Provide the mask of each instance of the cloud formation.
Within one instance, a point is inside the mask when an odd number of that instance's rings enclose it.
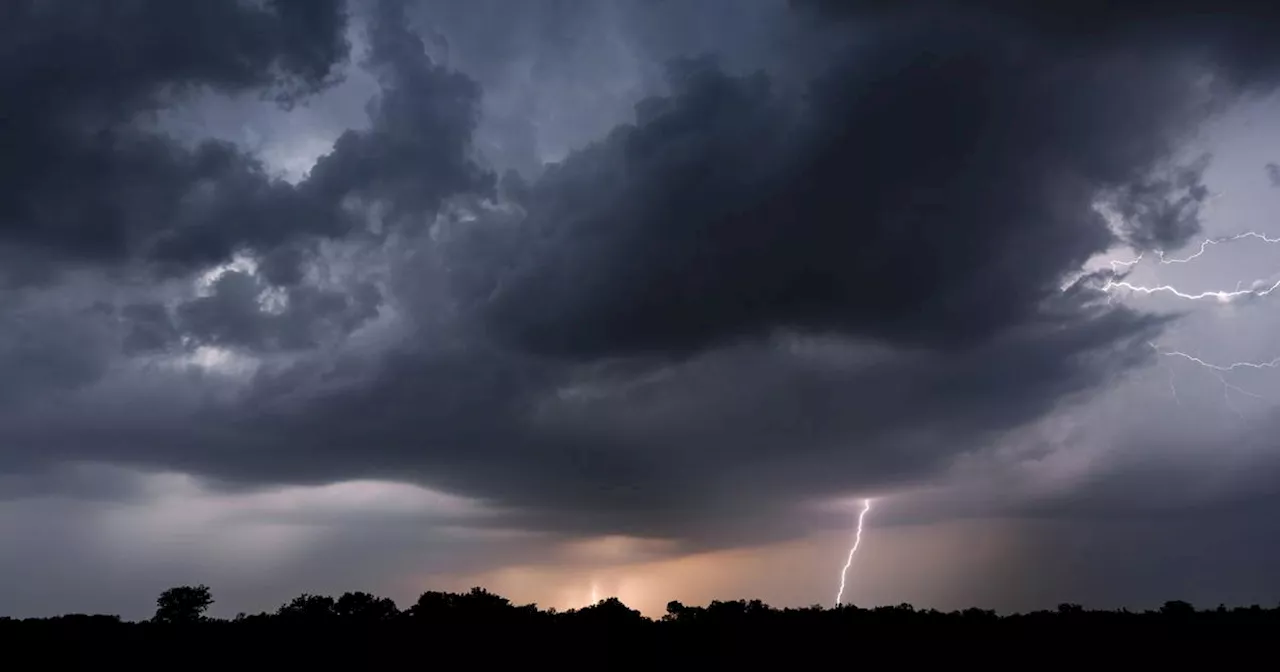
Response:
[[[0,91],[18,103],[0,128],[0,204],[0,427],[0,471],[18,475],[6,486],[26,498],[64,464],[88,462],[192,474],[230,492],[375,479],[420,485],[484,503],[494,514],[467,525],[577,536],[624,534],[673,540],[672,548],[702,550],[800,537],[832,522],[813,507],[830,499],[932,486],[975,459],[1077,408],[1158,357],[1150,345],[1176,318],[1112,301],[1096,288],[1115,271],[1085,265],[1116,248],[1171,251],[1202,234],[1212,157],[1185,149],[1210,118],[1276,83],[1280,56],[1259,26],[1276,26],[1276,10],[1252,8],[1201,21],[1194,1],[1162,6],[1152,21],[1102,2],[1029,9],[1021,3],[756,3],[713,41],[663,27],[715,20],[722,3],[530,3],[495,19],[492,3],[390,0],[351,3],[278,1],[183,8],[147,1],[116,10],[62,3],[20,3],[9,9]],[[231,140],[175,138],[153,120],[163,110],[201,103],[195,94],[263,96],[262,105],[316,105],[353,65],[377,84],[364,127],[347,129],[297,180]],[[594,26],[624,37],[625,48],[584,37]],[[985,512],[1029,511],[1032,503],[987,501]],[[594,82],[590,95],[573,93],[575,76]]]
[[[284,207],[288,191],[270,181],[256,160],[220,142],[205,142],[191,149],[145,129],[145,115],[202,86],[225,92],[265,89],[287,101],[326,86],[336,63],[347,55],[343,3],[280,0],[261,4],[221,3],[207,8],[175,7],[159,2],[132,3],[126,7],[86,6],[69,2],[18,2],[6,8],[4,39],[9,44],[0,91],[15,102],[1,131],[6,149],[2,166],[5,188],[0,241],[38,255],[39,261],[129,259],[139,254],[173,262],[210,261],[241,240],[222,232],[235,227],[245,208],[267,211]],[[221,242],[200,259],[189,259],[184,244],[194,229]],[[23,271],[44,275],[44,264],[15,270],[9,265],[8,281],[23,281]],[[264,228],[265,221],[239,231]]]

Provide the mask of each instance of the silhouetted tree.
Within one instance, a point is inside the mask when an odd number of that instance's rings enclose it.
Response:
[[[644,621],[644,617],[639,612],[628,607],[615,597],[611,597],[577,610],[575,620],[580,622],[584,621],[612,627],[626,627]]]
[[[304,593],[278,609],[277,613],[280,617],[313,621],[330,618],[336,615],[335,609],[336,605],[335,600],[331,597]]]
[[[1188,602],[1177,600],[1165,602],[1160,609],[1160,613],[1167,616],[1178,617],[1187,617],[1195,615],[1196,611],[1193,605]]]
[[[413,617],[421,619],[429,619],[447,614],[456,606],[455,594],[436,591],[426,591],[420,595],[415,604],[408,609],[406,613]]]
[[[200,621],[204,618],[204,614],[214,602],[209,587],[202,584],[195,586],[183,586],[173,587],[163,591],[156,601],[157,608],[153,620],[162,623],[191,623]]]
[[[685,612],[687,608],[680,601],[672,600],[667,603],[665,613],[661,620],[671,622],[678,621]]]
[[[391,599],[378,597],[364,592],[347,592],[340,596],[334,605],[333,611],[338,617],[365,622],[373,622],[389,620],[400,614],[399,609]]]
[[[497,612],[511,606],[510,601],[481,587],[474,587],[457,601],[459,606],[468,611],[487,613]]]
[[[953,634],[963,647],[924,646],[908,651],[912,659],[937,651],[953,662],[975,653],[989,661],[1012,642],[1030,642],[1055,656],[1089,650],[1105,655],[1126,645],[1141,647],[1146,660],[1163,650],[1160,643],[1172,641],[1180,652],[1197,639],[1211,644],[1221,662],[1222,641],[1234,638],[1236,652],[1241,639],[1269,643],[1280,626],[1280,609],[1224,607],[1201,611],[1185,601],[1169,601],[1159,609],[1142,612],[1089,610],[1069,602],[1050,610],[1008,615],[977,608],[946,612],[903,604],[863,608],[853,606],[774,609],[759,599],[715,601],[700,607],[669,601],[664,618],[653,622],[615,598],[563,612],[519,605],[479,587],[464,593],[424,592],[412,607],[401,614],[391,600],[362,592],[348,592],[337,598],[303,593],[271,613],[238,616],[225,622],[203,616],[212,599],[206,586],[185,586],[167,589],[158,600],[155,622],[192,624],[178,628],[129,623],[112,616],[74,614],[46,619],[0,620],[0,640],[12,649],[12,643],[42,642],[46,666],[60,669],[64,650],[90,651],[103,661],[113,649],[124,661],[142,650],[165,664],[183,663],[197,650],[204,665],[217,656],[220,667],[244,667],[245,657],[276,654],[291,667],[357,666],[363,668],[392,667],[421,660],[424,637],[446,645],[478,641],[489,642],[479,654],[487,664],[507,665],[569,654],[590,661],[625,650],[624,666],[687,664],[700,660],[737,668],[754,668],[764,661],[785,659],[788,665],[810,667],[827,661],[833,648],[853,639],[861,656],[890,651],[900,655],[903,634],[916,641],[941,643]]]

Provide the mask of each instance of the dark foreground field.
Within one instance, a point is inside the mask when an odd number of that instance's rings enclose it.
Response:
[[[401,612],[392,601],[363,593],[348,593],[339,598],[303,595],[270,614],[241,615],[227,621],[202,616],[212,600],[206,587],[173,588],[159,598],[155,618],[136,623],[101,615],[72,615],[42,619],[0,619],[0,642],[8,661],[2,669],[373,669],[394,665],[418,669],[471,667],[490,670],[510,665],[605,669],[684,669],[694,667],[857,669],[870,666],[966,665],[1031,668],[1076,665],[1112,666],[1191,665],[1221,669],[1275,665],[1280,634],[1280,608],[1222,608],[1199,610],[1184,602],[1169,602],[1154,612],[1096,611],[1065,604],[1055,610],[1002,616],[979,608],[949,613],[910,607],[776,609],[757,601],[714,602],[703,608],[671,602],[664,618],[651,621],[613,598],[586,608],[561,612],[517,605],[478,588],[464,594],[425,592],[413,606]]]

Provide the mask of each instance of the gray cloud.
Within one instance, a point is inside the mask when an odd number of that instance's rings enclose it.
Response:
[[[228,4],[205,18],[143,2],[127,18],[77,14],[72,5],[28,4],[11,11],[28,36],[0,72],[0,91],[31,103],[0,129],[18,150],[0,161],[20,192],[0,207],[0,258],[12,285],[0,307],[0,427],[0,493],[84,492],[86,479],[57,470],[86,461],[195,474],[228,497],[281,486],[372,479],[411,482],[481,500],[494,515],[453,523],[477,528],[666,537],[698,550],[790,539],[831,526],[814,502],[966,481],[983,495],[949,493],[929,506],[1024,516],[1097,516],[1079,497],[1140,511],[1166,483],[1194,483],[1199,462],[1175,463],[1156,480],[1130,434],[1097,435],[1115,454],[1056,491],[1025,475],[1026,465],[1082,451],[1081,444],[1038,436],[1054,419],[1094,417],[1096,400],[1159,357],[1148,344],[1179,318],[1138,310],[1095,291],[1104,271],[1073,280],[1089,260],[1116,247],[1171,251],[1200,233],[1209,201],[1210,156],[1182,151],[1202,124],[1249,93],[1271,87],[1278,58],[1256,27],[1277,25],[1271,9],[1190,23],[1196,3],[1178,3],[1152,23],[1099,3],[1036,11],[998,1],[958,4],[754,3],[714,40],[695,34],[727,9],[722,3],[521,4],[384,0],[349,7],[367,51],[355,60],[377,83],[366,126],[343,131],[304,177],[289,183],[246,147],[217,139],[176,140],[147,124],[147,114],[198,100],[187,91],[267,92],[304,105],[348,59],[346,10],[337,3]],[[19,57],[70,73],[59,85],[20,73]],[[98,484],[94,497],[129,503],[143,486]],[[188,44],[139,26],[200,25]],[[97,34],[130,45],[119,59],[96,58]],[[848,23],[833,9],[877,11]],[[1044,451],[1007,452],[1020,436]],[[990,473],[956,475],[972,459]],[[295,512],[284,518],[307,528],[315,517]],[[377,543],[404,531],[399,519]]]
[[[131,304],[121,307],[120,317],[127,325],[127,332],[122,346],[125,354],[160,351],[179,341],[180,334],[166,306],[157,302]]]
[[[370,66],[381,78],[382,92],[371,108],[371,129],[347,132],[313,170],[310,178],[296,187],[270,175],[260,160],[227,141],[206,139],[189,146],[149,128],[142,117],[203,86],[230,93],[258,89],[275,92],[291,102],[332,83],[336,64],[347,56],[346,11],[341,2],[300,3],[283,0],[260,8],[225,2],[205,16],[146,2],[121,11],[83,10],[67,3],[19,6],[7,27],[24,35],[12,60],[11,76],[0,84],[9,99],[25,101],[10,120],[5,174],[12,174],[0,241],[70,262],[152,261],[164,273],[181,273],[223,261],[244,248],[267,254],[301,236],[344,237],[358,226],[343,200],[355,196],[395,203],[398,214],[430,212],[446,194],[483,189],[489,177],[470,162],[468,150],[478,91],[471,80],[433,65],[415,36],[405,31],[395,3],[382,3],[383,11],[369,21]],[[270,278],[281,283],[296,279],[297,247],[271,256]],[[55,70],[67,81],[31,77],[30,73]],[[13,282],[49,276],[30,272],[8,278]],[[190,36],[188,24],[207,32]],[[101,49],[112,49],[113,57],[101,58]]]
[[[1165,170],[1174,143],[1208,112],[1192,81],[1161,47],[1124,60],[1105,45],[1065,62],[1059,45],[1027,46],[1021,33],[994,27],[908,25],[854,45],[844,62],[814,74],[803,102],[778,92],[766,74],[729,76],[708,58],[676,61],[669,72],[670,94],[638,104],[635,121],[555,166],[529,187],[519,224],[475,210],[447,241],[422,239],[424,254],[406,263],[429,266],[449,291],[412,306],[415,312],[449,311],[456,317],[424,323],[415,339],[352,387],[276,408],[256,401],[249,437],[227,429],[169,455],[187,420],[172,419],[147,459],[253,480],[330,479],[362,473],[370,443],[385,455],[376,468],[530,507],[618,509],[651,534],[662,530],[640,520],[648,507],[692,509],[726,460],[739,463],[723,486],[783,499],[820,489],[812,482],[861,467],[865,480],[918,478],[988,433],[1015,427],[1134,362],[1159,322],[1097,303],[1084,288],[1062,295],[1062,279],[1117,240],[1093,206],[1100,194],[1111,196],[1135,240],[1174,245],[1196,231],[1202,165]],[[466,149],[478,91],[472,81],[433,66],[420,39],[395,20],[399,3],[380,3],[370,19],[370,67],[384,79],[369,130],[344,134],[298,190],[330,198],[357,192],[390,205],[392,215],[429,211],[450,192],[488,189],[483,173],[471,171]],[[366,303],[314,290],[294,289],[284,313],[262,311],[259,279],[228,271],[208,295],[177,307],[175,325],[194,342],[265,351],[313,346],[319,323],[345,333],[372,316]],[[635,358],[636,377],[665,371],[680,402],[655,405],[591,402],[583,413],[545,401],[573,386],[583,364],[604,358]],[[804,363],[759,339],[779,331],[814,332],[880,348],[886,361],[866,369]],[[945,434],[957,439],[939,454],[902,447]],[[856,441],[866,458],[839,449]],[[810,448],[793,446],[801,429]]]
[[[1063,296],[1060,283],[1089,257],[1121,241],[1143,247],[1175,247],[1198,232],[1205,162],[1172,163],[1174,148],[1226,99],[1206,96],[1174,50],[1158,40],[1136,55],[1102,44],[1069,61],[1061,53],[1080,44],[1028,46],[1024,32],[908,25],[858,45],[844,64],[814,75],[807,101],[790,100],[763,75],[729,76],[708,59],[679,60],[670,72],[670,94],[637,105],[636,120],[546,171],[521,200],[523,224],[485,215],[461,228],[444,251],[467,346],[396,356],[386,375],[325,400],[325,459],[341,460],[342,446],[361,437],[395,451],[426,482],[548,512],[542,524],[707,538],[730,517],[759,521],[745,511],[783,510],[798,498],[924,477],[992,435],[1024,424],[1151,354],[1145,344],[1162,322],[1094,302],[1084,287]],[[816,371],[760,339],[781,330],[823,333],[886,354],[878,366],[844,368],[825,359]],[[1093,208],[1101,197],[1124,217],[1118,233]],[[1244,66],[1228,59],[1201,63],[1235,75]],[[621,379],[599,373],[601,360],[620,361]],[[305,414],[282,425],[282,436],[298,436]],[[603,389],[593,401],[564,402],[594,387]],[[360,417],[379,417],[375,434],[364,433]]]
[[[280,295],[284,306],[274,310],[263,304],[262,297],[269,287],[254,274],[230,270],[214,281],[211,295],[194,299],[177,307],[177,327],[197,344],[246,348],[260,352],[312,348],[323,342],[343,337],[376,315],[381,296],[376,286],[364,282],[351,289],[351,293],[319,289],[312,286],[293,286]]]
[[[225,2],[199,10],[156,2],[131,3],[128,7],[87,6],[66,2],[17,2],[5,9],[4,40],[8,45],[0,91],[12,104],[1,132],[6,150],[0,169],[6,187],[0,219],[0,241],[86,260],[128,258],[174,223],[194,226],[243,217],[245,208],[280,209],[289,196],[267,180],[254,160],[219,142],[205,142],[192,151],[139,127],[137,119],[196,87],[233,92],[267,87],[290,99],[325,86],[335,62],[346,56],[342,3],[279,0],[258,6]],[[172,260],[177,252],[160,256]]]
[[[1104,52],[1077,64],[1018,47],[1017,36],[916,33],[849,54],[848,63],[814,81],[806,108],[772,97],[764,77],[729,78],[704,61],[684,62],[672,72],[673,97],[645,102],[634,127],[620,127],[601,144],[574,156],[541,179],[530,198],[526,257],[486,308],[495,327],[536,351],[567,356],[696,349],[780,325],[803,329],[831,329],[903,343],[941,345],[983,338],[1033,316],[1041,302],[1058,291],[1063,276],[1115,241],[1092,206],[1100,192],[1115,192],[1131,225],[1164,245],[1176,245],[1197,230],[1195,215],[1202,189],[1177,205],[1157,206],[1174,185],[1161,181],[1142,187],[1130,181],[1158,168],[1172,144],[1200,114],[1190,81],[1158,59],[1123,69]],[[866,97],[883,73],[895,73],[895,88]],[[939,55],[921,54],[920,43],[935,45]],[[948,109],[945,119],[930,111]]]
[[[423,40],[405,26],[403,2],[380,2],[370,21],[368,66],[382,79],[382,92],[370,107],[372,127],[367,131],[348,131],[335,142],[334,151],[319,160],[303,189],[333,196],[355,193],[392,204],[392,215],[431,212],[446,195],[491,189],[492,177],[474,164],[470,152],[471,132],[478,120],[477,102],[480,94],[477,84],[466,75],[439,67],[425,53]]]
[[[6,307],[0,314],[0,370],[5,371],[0,381],[0,405],[39,397],[56,390],[75,387],[98,378],[108,366],[111,345],[104,341],[107,333],[94,315],[74,314],[42,310],[28,304]]]
[[[210,413],[167,415],[164,402],[146,415],[127,417],[107,407],[71,426],[53,427],[48,414],[34,414],[7,429],[12,446],[39,445],[45,458],[86,459],[103,451],[134,464],[167,465],[239,482],[326,482],[347,478],[404,478],[515,508],[507,522],[577,533],[620,533],[679,537],[695,548],[802,534],[793,506],[853,489],[910,484],[943,472],[953,457],[1023,423],[1152,355],[1145,343],[1162,321],[1096,307],[1077,314],[1076,298],[1065,299],[1056,317],[962,352],[903,351],[844,339],[781,335],[769,342],[715,351],[681,363],[659,366],[637,361],[574,368],[486,347],[460,345],[396,354],[370,374],[331,391],[288,401],[298,378],[244,407],[235,405]]]

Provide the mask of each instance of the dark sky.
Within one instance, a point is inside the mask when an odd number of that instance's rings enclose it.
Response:
[[[1270,299],[1280,269],[1279,170],[1280,11],[1263,3],[772,0],[265,0],[258,2],[10,0],[0,15],[0,446],[0,610],[17,615],[96,610],[144,617],[158,590],[182,581],[213,584],[220,614],[271,608],[296,593],[372,589],[405,601],[421,590],[483,583],[518,600],[565,608],[613,593],[649,612],[672,600],[761,596],[778,605],[831,601],[860,498],[874,500],[847,594],[855,602],[1028,609],[1066,601],[1142,607],[1168,599],[1275,603],[1280,552],[1275,352]]]

